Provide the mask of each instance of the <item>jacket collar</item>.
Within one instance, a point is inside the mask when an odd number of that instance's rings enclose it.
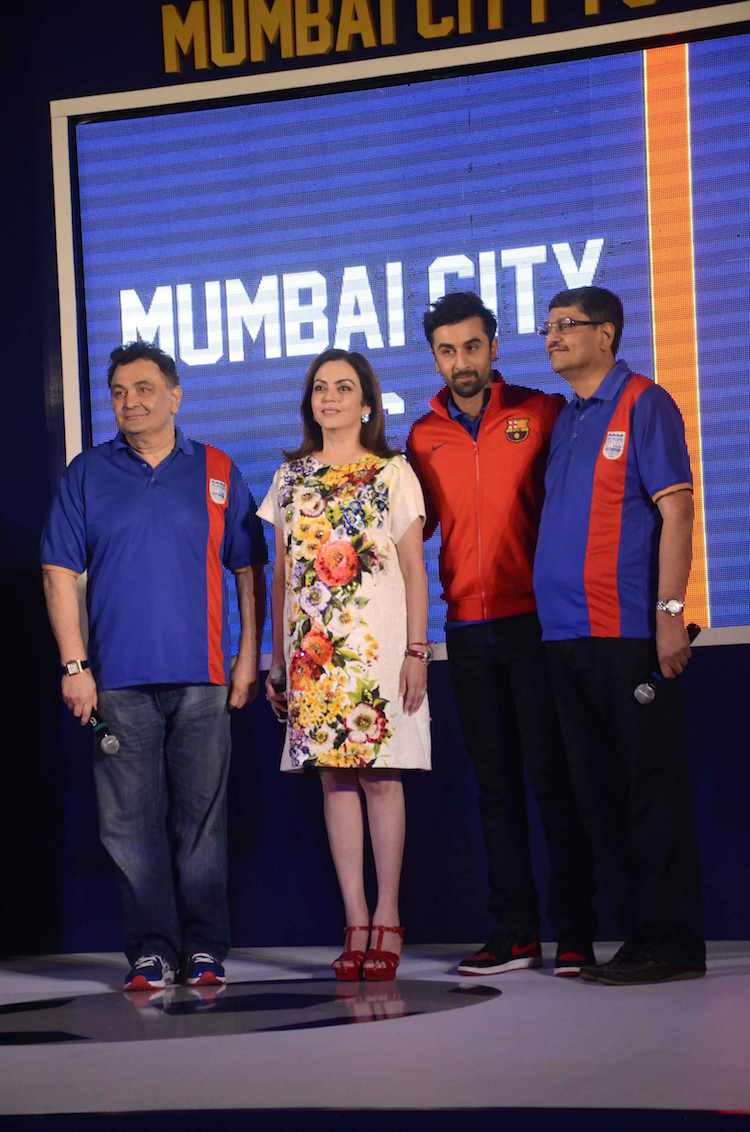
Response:
[[[490,397],[485,407],[485,415],[490,414],[502,407],[505,382],[501,374],[497,371],[493,371],[493,377],[490,386]],[[448,409],[448,403],[450,396],[450,389],[446,386],[437,392],[429,402],[430,409],[440,416],[446,419],[452,419]]]

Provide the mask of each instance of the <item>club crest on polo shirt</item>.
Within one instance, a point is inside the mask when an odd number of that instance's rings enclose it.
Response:
[[[526,440],[530,431],[529,418],[510,418],[506,424],[506,437],[510,442],[519,443]]]
[[[209,492],[211,500],[218,504],[224,504],[227,499],[227,484],[221,480],[212,478],[209,482]]]
[[[621,456],[625,448],[626,438],[626,431],[608,431],[603,447],[602,453],[605,458],[609,460],[616,460]]]

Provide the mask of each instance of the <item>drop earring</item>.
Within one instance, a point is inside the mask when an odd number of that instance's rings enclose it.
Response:
[[[368,424],[370,419],[370,411],[366,409],[361,415],[361,421],[363,425]]]

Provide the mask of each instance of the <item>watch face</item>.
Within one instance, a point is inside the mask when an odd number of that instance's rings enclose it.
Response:
[[[684,608],[684,602],[677,599],[670,599],[666,601],[660,600],[657,604],[657,608],[673,616],[680,614]]]
[[[72,675],[76,674],[81,670],[77,661],[68,661],[64,666],[65,670],[68,675]]]

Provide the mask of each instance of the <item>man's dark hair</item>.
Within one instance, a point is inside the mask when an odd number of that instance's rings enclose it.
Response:
[[[471,292],[451,292],[431,304],[432,309],[425,312],[423,319],[424,332],[429,343],[432,344],[432,337],[436,329],[443,325],[453,325],[475,316],[480,317],[489,341],[493,341],[497,333],[497,320],[493,312],[486,307],[479,296]]]
[[[107,375],[108,384],[111,388],[114,372],[119,366],[128,364],[135,361],[145,359],[155,363],[164,377],[167,384],[173,387],[179,385],[179,378],[173,358],[157,346],[140,339],[117,347],[110,353],[110,363]]]
[[[624,316],[622,303],[619,297],[607,289],[595,286],[586,286],[558,292],[551,300],[548,309],[556,307],[578,306],[590,320],[612,323],[616,329],[612,342],[612,353],[616,357],[620,342],[624,323]]]

